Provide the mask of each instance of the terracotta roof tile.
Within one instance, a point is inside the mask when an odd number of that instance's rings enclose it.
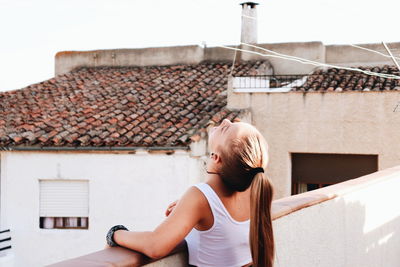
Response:
[[[383,78],[369,75],[363,73],[340,69],[332,68],[325,70],[318,70],[311,74],[303,85],[292,89],[294,91],[301,91],[305,92],[318,91],[372,91],[395,90],[400,90],[400,80],[396,79]],[[386,65],[382,67],[358,67],[361,69],[369,71],[400,76],[400,72],[396,66],[390,66]]]
[[[205,129],[210,121],[218,122],[225,118],[235,119],[240,113],[226,109],[226,100],[227,78],[231,67],[230,63],[202,63],[194,65],[156,66],[146,67],[117,67],[83,68],[19,90],[0,93],[0,147],[25,146],[94,146],[98,147],[107,146],[147,147],[154,146],[187,146],[191,141],[191,136],[200,130]],[[254,74],[263,62],[252,62],[236,63],[234,75]]]

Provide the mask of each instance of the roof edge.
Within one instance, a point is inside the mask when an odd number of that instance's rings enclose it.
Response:
[[[0,147],[0,151],[136,151],[140,150],[153,151],[179,150],[183,150],[190,151],[190,146],[164,147],[44,147],[26,146],[21,147]]]

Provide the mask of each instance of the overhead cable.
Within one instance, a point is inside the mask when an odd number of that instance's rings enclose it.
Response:
[[[385,42],[382,42],[383,45],[389,54],[393,62],[394,62],[400,72],[400,67],[397,61],[393,55],[391,51],[388,47]]]
[[[315,66],[326,67],[346,70],[351,71],[360,72],[368,75],[380,77],[384,78],[399,79],[400,81],[400,76],[369,71],[356,68],[340,66],[333,65],[314,61],[298,57],[287,55],[280,53],[261,47],[250,44],[245,43],[241,43],[241,44],[268,52],[269,54],[262,53],[255,51],[220,45],[219,47],[236,51],[238,51],[258,55],[263,57],[267,57],[284,59],[293,61],[298,62],[302,64],[314,65]]]
[[[353,71],[361,72],[365,74],[387,78],[400,79],[400,76],[389,74],[380,73],[364,70],[358,68],[339,66],[333,65],[319,62],[306,59],[298,57],[282,54],[262,47],[261,47],[250,44],[242,43],[240,44],[245,45],[255,48],[277,55],[285,57],[294,59],[301,60],[305,62],[304,64],[308,63],[313,65],[326,67],[346,70]]]
[[[375,50],[360,46],[358,45],[350,44],[348,45],[359,49],[360,49],[371,52],[378,54],[384,57],[391,58],[391,56],[385,54],[379,51]],[[394,57],[395,59],[400,60],[400,58],[398,57]]]

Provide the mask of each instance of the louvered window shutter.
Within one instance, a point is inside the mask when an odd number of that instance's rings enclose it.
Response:
[[[78,180],[40,180],[40,217],[88,217],[89,211],[89,186],[88,181]]]

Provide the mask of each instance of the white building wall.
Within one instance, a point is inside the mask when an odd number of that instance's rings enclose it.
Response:
[[[41,266],[92,252],[103,248],[105,244],[105,235],[109,228],[116,224],[125,224],[129,229],[142,230],[150,230],[163,220],[166,207],[171,202],[179,198],[184,191],[192,184],[201,181],[201,159],[190,157],[189,152],[183,151],[178,151],[171,155],[142,152],[134,154],[108,153],[6,152],[1,152],[1,212],[0,227],[8,227],[12,229],[13,251],[15,258],[15,266]],[[89,179],[89,230],[83,230],[39,229],[39,179]]]
[[[400,225],[400,195],[398,191],[400,184],[400,168],[397,167],[357,179],[304,194],[304,198],[314,199],[319,193],[322,197],[327,193],[339,196],[319,204],[293,212],[274,221],[274,229],[276,248],[276,267],[330,267],[334,266],[347,267],[395,267],[400,266],[400,235],[399,231]],[[295,203],[294,196],[276,201],[275,205],[288,205]],[[297,199],[302,197],[297,195]]]

